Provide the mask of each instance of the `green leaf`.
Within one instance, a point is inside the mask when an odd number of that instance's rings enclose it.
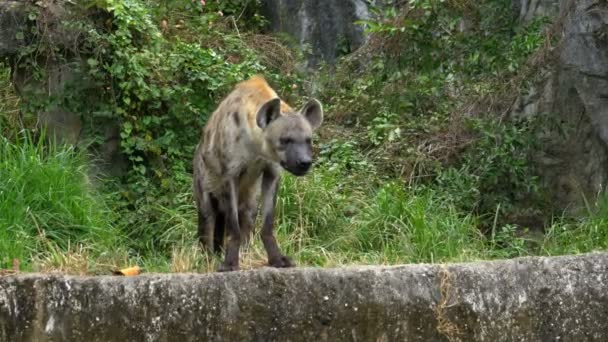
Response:
[[[129,122],[125,122],[123,126],[123,131],[128,134],[130,134],[132,132],[132,128],[133,128],[131,123]]]

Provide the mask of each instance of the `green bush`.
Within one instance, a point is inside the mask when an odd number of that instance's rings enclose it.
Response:
[[[539,121],[528,119],[517,121],[513,120],[507,124],[489,120],[469,120],[470,130],[476,137],[461,156],[462,160],[457,167],[450,167],[440,170],[434,183],[439,189],[452,197],[453,203],[457,203],[461,210],[479,215],[486,221],[496,220],[499,214],[501,225],[505,220],[505,216],[527,208],[540,208],[544,206],[542,191],[539,185],[539,180],[531,161],[532,152],[536,149],[534,133]]]

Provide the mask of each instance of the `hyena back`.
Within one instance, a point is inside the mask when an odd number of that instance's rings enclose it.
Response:
[[[248,240],[251,235],[257,212],[257,196],[261,188],[261,208],[263,219],[261,235],[270,265],[276,267],[290,267],[294,265],[290,258],[282,254],[274,235],[274,211],[281,170],[284,169],[297,176],[305,176],[312,164],[312,134],[323,122],[323,108],[316,99],[309,100],[299,111],[295,111],[278,97],[276,93],[260,75],[238,84],[212,114],[205,126],[194,157],[194,191],[198,212],[198,239],[208,251],[219,252],[224,245],[224,234],[226,230],[225,259],[218,271],[230,271],[239,269],[239,244]]]

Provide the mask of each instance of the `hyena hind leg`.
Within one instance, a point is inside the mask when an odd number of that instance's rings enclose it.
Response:
[[[255,196],[249,196],[251,197],[239,205],[238,215],[241,234],[241,245],[246,245],[250,242],[252,237],[254,234],[254,230],[255,222],[257,214],[257,201]]]
[[[218,201],[211,193],[203,193],[201,197],[197,202],[198,212],[198,239],[204,249],[208,252],[218,254],[222,252],[223,245],[225,217],[219,207]]]
[[[220,255],[224,248],[225,230],[226,220],[225,213],[216,205],[215,214],[215,222],[213,238],[213,247],[216,254]],[[214,201],[217,203],[217,200]]]

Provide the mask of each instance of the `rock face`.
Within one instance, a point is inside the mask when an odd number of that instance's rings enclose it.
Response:
[[[592,254],[578,257],[524,258],[507,261],[446,265],[422,265],[333,269],[265,269],[222,274],[196,275],[192,274],[148,275],[133,277],[78,277],[38,274],[0,277],[0,340],[6,341],[338,341],[608,341],[608,254]]]
[[[322,61],[332,63],[339,55],[347,53],[362,45],[365,40],[365,36],[362,27],[354,23],[359,20],[369,19],[370,15],[367,3],[363,0],[262,0],[262,12],[269,21],[271,30],[275,32],[283,32],[291,35],[304,50],[308,50],[308,56],[309,66],[313,67]]]
[[[560,4],[560,0],[513,0],[513,7],[521,22],[528,22],[536,17],[541,16],[555,17],[559,14]],[[562,2],[565,0],[561,0]]]
[[[608,180],[608,2],[599,0],[560,1],[554,0],[553,5],[558,6],[560,14],[559,20],[563,20],[561,42],[557,49],[556,61],[542,70],[544,76],[542,81],[527,94],[520,97],[512,111],[517,115],[536,115],[543,114],[549,118],[550,124],[542,138],[543,149],[540,153],[538,159],[544,185],[552,191],[554,203],[561,209],[571,209],[575,212],[578,207],[582,207],[585,200],[592,201],[603,191]],[[551,1],[543,1],[547,7]],[[528,18],[530,11],[523,17]]]

